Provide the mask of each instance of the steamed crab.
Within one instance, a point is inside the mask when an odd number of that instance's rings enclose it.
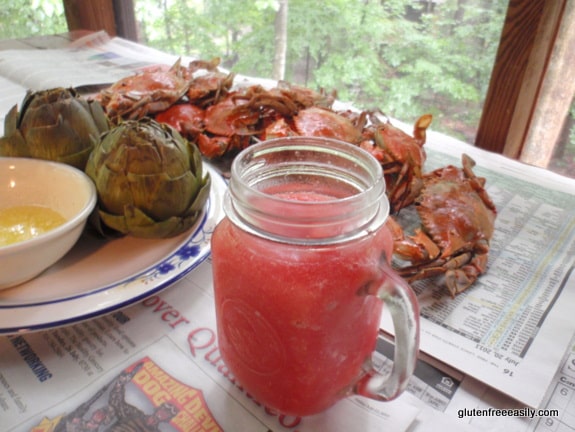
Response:
[[[317,91],[282,80],[278,82],[276,87],[269,90],[270,95],[291,100],[294,104],[300,108],[308,108],[312,106],[317,106],[325,108],[331,108],[338,94],[334,91],[328,93],[322,88]]]
[[[162,65],[149,68],[137,74],[121,79],[108,88],[99,93],[99,99],[110,119],[116,122],[122,119],[129,119],[136,120],[148,115],[163,111],[172,105],[186,94],[190,84],[188,69],[182,66],[179,59],[174,65],[168,68]]]
[[[260,113],[241,108],[253,97],[252,93],[257,91],[255,87],[244,91],[236,91],[213,96],[212,102],[204,106],[188,101],[184,101],[173,105],[156,115],[155,119],[161,123],[165,123],[173,127],[185,137],[197,144],[203,156],[211,159],[220,157],[234,150],[240,150],[250,144],[251,137],[259,133]]]
[[[251,96],[243,93],[232,93],[218,103],[208,106],[204,113],[204,129],[201,133],[197,135],[196,143],[202,154],[209,159],[216,158],[224,155],[233,151],[238,151],[248,146],[251,142],[252,137],[258,133],[259,129],[259,113],[242,109]]]
[[[370,152],[381,163],[386,182],[386,189],[392,213],[396,213],[402,208],[412,203],[423,187],[422,175],[423,167],[426,157],[423,147],[426,140],[426,131],[432,120],[431,114],[422,115],[415,123],[413,137],[392,125],[387,117],[385,122],[381,120],[379,113],[368,112],[337,111],[316,106],[311,106],[290,117],[282,117],[267,127],[263,138],[267,139],[295,135],[305,135],[339,139],[359,146]]]
[[[187,139],[194,141],[198,135],[202,133],[205,129],[204,121],[205,119],[205,110],[199,106],[189,103],[178,103],[155,115],[155,120],[161,123],[168,124],[174,128]]]
[[[244,148],[259,139],[267,139],[266,130],[277,121],[290,120],[306,110],[331,103],[333,96],[320,92],[281,83],[275,88],[268,90],[259,85],[255,85],[228,92],[228,80],[221,76],[225,85],[221,90],[222,97],[212,100],[212,103],[201,106],[192,101],[179,103],[156,115],[156,120],[170,124],[188,138],[195,141],[203,155],[211,160],[232,154]],[[326,112],[327,108],[316,108]],[[361,134],[355,130],[358,139]]]
[[[464,154],[462,158],[463,169],[448,165],[423,176],[424,185],[421,193],[414,202],[422,225],[415,230],[413,235],[405,235],[402,229],[394,219],[389,219],[388,226],[394,235],[394,255],[409,262],[408,266],[397,266],[398,273],[410,282],[421,279],[443,275],[445,279],[445,283],[452,297],[464,291],[475,282],[479,275],[486,271],[490,240],[493,234],[496,215],[496,208],[484,188],[485,179],[475,176],[472,170],[475,163],[470,157]]]
[[[233,83],[233,74],[229,74],[219,71],[218,66],[220,62],[219,57],[208,61],[202,60],[196,60],[189,63],[188,67],[183,67],[179,58],[172,66],[161,65],[145,68],[140,72],[119,80],[108,88],[100,92],[98,98],[111,120],[117,122],[123,119],[136,120],[165,111],[186,96],[189,100],[199,104],[210,104],[227,93]]]
[[[191,105],[203,108],[216,103],[227,96],[234,82],[235,74],[221,71],[218,68],[220,62],[220,58],[215,58],[210,61],[206,61],[196,60],[191,62],[188,67],[188,73],[194,75],[190,82],[186,95],[188,101]],[[199,71],[204,73],[194,74]]]
[[[391,208],[391,213],[395,214],[402,208],[411,204],[419,194],[423,185],[422,176],[423,166],[426,159],[426,154],[423,147],[426,141],[426,129],[431,125],[432,115],[424,114],[416,120],[413,130],[413,137],[392,124],[388,118],[379,112],[369,112],[370,124],[363,133],[368,138],[362,141],[361,147],[367,150],[379,161],[383,168],[386,181],[386,188]]]
[[[339,139],[354,144],[359,145],[362,140],[362,130],[361,125],[355,123],[347,117],[329,109],[316,106],[312,106],[301,110],[294,115],[289,117],[281,117],[266,128],[264,138],[268,139],[296,135],[301,135]]]

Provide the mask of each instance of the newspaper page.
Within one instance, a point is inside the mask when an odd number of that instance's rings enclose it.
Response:
[[[571,341],[563,359],[561,366],[555,375],[551,385],[548,389],[548,393],[542,408],[546,410],[546,415],[539,418],[532,422],[529,431],[534,432],[561,431],[575,430],[575,336]]]
[[[464,430],[499,432],[535,432],[568,431],[575,429],[575,337],[564,355],[560,368],[556,374],[541,406],[536,409],[530,408],[469,375],[464,374],[422,353],[419,358],[415,371],[405,392],[399,399],[419,408],[420,412],[410,428],[411,432],[435,432],[441,426],[453,428],[454,422],[456,426],[455,430]],[[389,371],[392,365],[391,344],[388,340],[379,340],[375,360],[382,372]]]
[[[145,67],[159,64],[172,65],[178,60],[177,56],[170,55],[154,49],[119,38],[111,38],[104,32],[98,32],[79,39],[65,48],[36,50],[28,49],[10,49],[0,50],[0,85],[3,91],[0,97],[0,134],[3,134],[5,117],[11,108],[21,103],[27,91],[36,91],[58,87],[72,87],[98,85],[104,87]],[[184,57],[180,61],[189,62],[192,58]]]
[[[461,154],[465,152],[474,158],[477,164],[474,169],[477,175],[486,178],[486,188],[497,207],[498,213],[490,246],[488,269],[471,288],[452,299],[441,285],[432,280],[414,282],[421,310],[421,349],[430,355],[534,408],[539,406],[575,329],[570,310],[575,298],[575,277],[572,272],[575,261],[575,182],[541,169],[525,165],[498,155],[490,154],[439,134],[431,133],[426,145],[428,157],[426,166],[429,170],[449,164],[461,166]],[[398,218],[407,225],[419,223],[413,212],[402,211]],[[383,328],[391,332],[391,321],[387,315],[383,321]]]
[[[71,43],[68,48],[56,49],[30,50],[6,50],[0,51],[0,76],[33,90],[39,90],[62,86],[67,87],[91,84],[98,84],[113,83],[119,79],[132,74],[137,70],[152,65],[161,64],[172,65],[178,60],[177,56],[167,54],[160,51],[118,38],[110,39],[106,33],[101,32],[90,35]]]

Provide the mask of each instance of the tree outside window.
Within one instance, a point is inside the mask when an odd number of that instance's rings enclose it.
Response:
[[[329,0],[314,3],[306,0],[134,0],[139,42],[174,54],[202,58],[220,57],[223,66],[237,73],[251,76],[280,78],[316,89],[337,90],[338,98],[362,109],[378,108],[392,117],[411,123],[423,113],[431,113],[435,117],[431,128],[470,143],[474,142],[508,4],[499,0]],[[12,25],[0,27],[0,38],[10,38],[64,32],[66,27],[61,0],[10,1],[2,0],[1,21]],[[549,168],[575,177],[575,107],[571,108]]]

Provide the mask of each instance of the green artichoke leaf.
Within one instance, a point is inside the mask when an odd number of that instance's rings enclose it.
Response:
[[[109,130],[110,122],[100,104],[96,101],[89,101],[83,98],[73,89],[56,88],[35,92],[29,90],[24,98],[19,113],[16,105],[10,112],[5,121],[4,143],[0,145],[0,155],[33,157],[67,163],[80,169],[84,169],[90,153],[100,138],[101,133]]]
[[[29,129],[25,132],[24,137],[29,148],[34,151],[34,157],[62,162],[66,160],[76,160],[83,157],[84,165],[94,146],[94,142],[91,137],[100,135],[97,129],[91,125],[89,121],[84,122],[81,116],[75,124],[70,122],[74,120],[74,116],[67,118],[63,115],[59,115],[54,124],[34,127]],[[77,125],[75,128],[73,124]]]
[[[208,174],[204,181],[200,182],[200,188],[197,193],[195,198],[190,204],[187,211],[188,214],[196,214],[202,211],[203,208],[208,199],[211,188],[211,179]]]
[[[151,217],[157,220],[165,219],[175,214],[183,214],[189,206],[189,200],[191,196],[195,198],[199,188],[198,181],[192,173],[188,171],[178,178],[172,178],[166,173],[147,175],[140,175],[129,173],[126,175],[129,185],[132,198],[132,203]]]
[[[21,133],[17,127],[19,113],[17,105],[14,105],[5,118],[4,127],[4,136],[0,138],[0,156],[17,157],[26,157],[31,155],[27,152],[25,140]]]
[[[10,110],[5,118],[4,127],[4,133],[6,137],[8,137],[16,133],[18,129],[18,120],[19,114],[18,109],[18,105],[14,105]]]
[[[104,210],[113,214],[122,214],[125,205],[129,204],[133,204],[129,186],[126,178],[117,176],[110,175],[110,171],[102,170],[100,174],[95,180],[99,201],[98,206]]]
[[[16,131],[10,135],[5,136],[0,138],[0,156],[15,157],[27,157],[31,156],[27,151],[25,140],[19,131]]]
[[[195,144],[189,141],[188,140],[188,145],[191,156],[191,168],[196,176],[199,178],[203,178],[203,165],[201,153]]]
[[[79,152],[67,155],[61,155],[58,159],[58,161],[80,168],[80,167],[84,167],[93,149],[92,147],[89,147]]]
[[[98,193],[98,213],[103,226],[116,231],[140,237],[152,238],[173,236],[191,228],[201,213],[209,196],[211,181],[209,174],[203,174],[203,163],[199,150],[171,127],[161,124],[149,118],[138,120],[125,120],[104,134],[90,156],[85,171],[94,180]]]
[[[196,221],[199,214],[195,214],[183,216],[173,216],[161,221],[156,221],[148,216],[136,207],[131,205],[126,205],[123,215],[113,215],[100,210],[99,215],[105,225],[123,234],[129,234],[135,237],[146,238],[166,238],[178,235],[186,231],[192,227]]]
[[[92,119],[93,119],[95,124],[98,131],[98,139],[100,134],[110,129],[110,121],[105,112],[102,106],[98,101],[92,100],[87,100],[86,102],[90,111]]]

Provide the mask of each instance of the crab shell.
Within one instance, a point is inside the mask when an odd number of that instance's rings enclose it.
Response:
[[[188,139],[193,141],[198,135],[204,131],[205,127],[204,123],[205,117],[205,110],[195,105],[188,103],[179,103],[171,106],[167,109],[159,113],[155,117],[156,121],[167,124],[173,127],[182,135]]]
[[[190,86],[190,77],[187,69],[181,66],[179,60],[171,67],[159,66],[151,68],[137,74],[121,79],[99,94],[99,99],[111,121],[117,122],[121,119],[137,120],[149,115],[165,110],[184,96]]]
[[[296,135],[317,136],[338,139],[356,144],[362,140],[361,130],[352,121],[328,108],[313,106],[301,109],[299,100],[294,99],[284,91],[266,91],[258,87],[254,87],[241,94],[232,93],[225,99],[214,105],[209,106],[206,110],[204,119],[205,133],[198,136],[198,145],[203,155],[210,158],[220,157],[231,151],[244,148],[249,145],[252,136],[261,140]],[[297,92],[298,97],[302,96]]]
[[[332,138],[355,144],[359,144],[362,139],[361,130],[349,118],[329,109],[313,106],[308,108],[301,110],[291,119],[281,118],[269,126],[266,130],[265,139],[275,138],[292,135],[309,136]]]
[[[437,181],[426,186],[421,199],[416,202],[418,212],[425,230],[429,236],[440,249],[439,258],[444,259],[454,256],[459,253],[469,251],[477,251],[486,252],[488,248],[488,243],[492,236],[495,216],[484,204],[479,196],[468,183],[459,184],[451,181]]]
[[[212,70],[196,77],[191,81],[186,93],[189,102],[195,106],[202,107],[206,107],[215,104],[227,96],[233,84],[235,75],[232,73],[227,73],[216,70]]]
[[[432,122],[432,115],[425,114],[418,118],[414,124],[413,137],[392,124],[386,116],[384,122],[380,119],[382,112],[370,112],[369,117],[372,125],[363,132],[366,139],[362,142],[361,146],[372,154],[381,164],[385,175],[387,196],[390,202],[390,210],[392,214],[396,214],[403,208],[413,203],[423,187],[422,174],[426,157],[426,153],[423,147],[426,141],[426,130]]]
[[[486,271],[490,240],[493,235],[496,216],[496,208],[484,188],[485,179],[477,177],[472,172],[474,161],[468,156],[463,154],[463,170],[450,165],[432,172],[424,176],[424,188],[415,203],[422,225],[412,236],[404,237],[396,223],[392,222],[389,226],[394,232],[395,241],[394,250],[399,257],[410,261],[412,265],[398,269],[399,273],[410,281],[441,275],[445,275],[445,283],[452,297],[464,291],[475,282],[478,276]]]
[[[227,153],[240,150],[246,147],[250,144],[251,137],[258,132],[259,113],[255,111],[240,108],[247,103],[247,97],[242,93],[230,93],[227,97],[216,104],[210,106],[205,110],[204,123],[205,128],[202,134],[198,134],[197,141],[198,147],[203,155],[210,159],[217,158],[223,156]]]

